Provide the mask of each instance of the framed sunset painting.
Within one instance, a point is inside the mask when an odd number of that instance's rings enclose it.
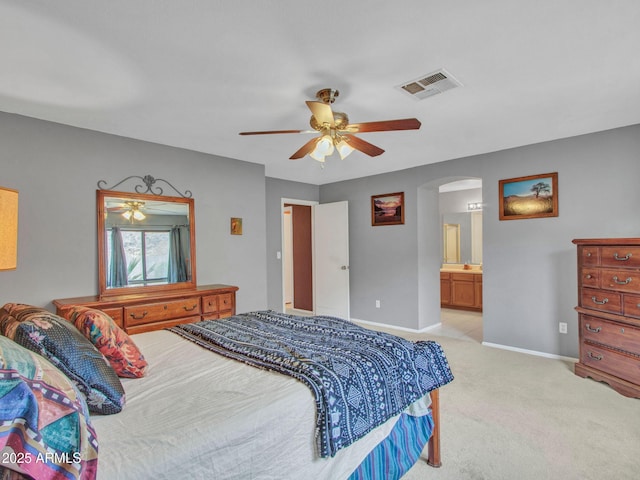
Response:
[[[373,195],[371,198],[371,210],[372,226],[395,225],[404,224],[404,192],[399,192],[395,193]]]

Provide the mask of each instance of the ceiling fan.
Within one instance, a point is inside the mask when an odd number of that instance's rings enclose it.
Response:
[[[293,160],[302,158],[307,154],[321,163],[336,150],[342,159],[346,158],[352,151],[357,150],[373,157],[382,154],[384,150],[355,136],[354,133],[361,133],[400,130],[412,130],[420,128],[421,122],[415,118],[349,124],[348,116],[344,113],[333,111],[331,105],[339,94],[338,90],[328,88],[320,90],[316,94],[317,101],[305,101],[312,113],[310,124],[313,130],[285,130],[240,132],[239,135],[253,135],[299,133],[312,133],[319,132],[320,135],[308,141],[289,158]]]

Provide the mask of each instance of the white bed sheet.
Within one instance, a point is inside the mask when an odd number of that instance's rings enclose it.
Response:
[[[120,414],[106,416],[92,416],[99,443],[98,480],[181,479],[271,479],[275,480],[309,478],[334,480],[345,478],[358,466],[370,450],[389,434],[398,417],[390,420],[332,458],[321,458],[317,455],[314,438],[315,404],[311,390],[299,381],[277,373],[261,370],[220,356],[167,331],[157,331],[131,336],[150,363],[147,375],[140,379],[122,379],[128,403]],[[414,416],[427,413],[430,400],[428,395],[410,407]]]

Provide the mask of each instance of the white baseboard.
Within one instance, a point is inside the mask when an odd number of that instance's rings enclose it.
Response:
[[[423,328],[419,330],[410,328],[387,324],[362,320],[353,318],[350,318],[352,322],[366,325],[382,327],[392,329],[413,333],[423,333],[441,326],[440,322],[436,324]]]
[[[569,357],[542,352],[504,345],[487,342],[482,342],[482,345],[487,347],[500,349],[547,358],[573,362],[577,362],[578,358]],[[367,321],[359,319],[351,318],[350,320],[355,323],[365,325],[374,326],[398,330],[413,333],[424,333],[441,327],[441,322],[421,329],[414,329],[387,324]]]
[[[498,344],[487,342],[482,342],[483,347],[484,346],[517,352],[532,355],[553,359],[563,360],[564,361],[576,362],[579,360],[576,358],[563,356],[536,351],[514,347]]]

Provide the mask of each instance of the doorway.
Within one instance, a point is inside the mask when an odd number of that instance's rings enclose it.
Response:
[[[283,311],[298,314],[326,315],[349,319],[349,245],[348,202],[344,201],[321,204],[313,202],[282,199],[282,247]]]
[[[441,292],[441,299],[446,305],[441,307],[441,333],[482,342],[482,312],[473,311],[462,306],[457,308],[451,298],[445,299],[447,295],[451,296],[453,291],[466,292],[474,297],[471,304],[482,305],[482,281],[475,278],[470,282],[465,281],[468,273],[462,274],[456,273],[443,280],[442,276],[452,272],[456,272],[455,268],[460,267],[463,273],[466,264],[472,269],[475,277],[482,276],[482,179],[465,179],[440,185],[438,191],[439,209],[442,231],[441,240],[441,288],[448,288],[445,292]]]
[[[313,237],[312,208],[318,202],[294,201],[283,201],[282,216],[282,234],[283,286],[283,311],[287,313],[309,315],[314,313],[313,255]]]

